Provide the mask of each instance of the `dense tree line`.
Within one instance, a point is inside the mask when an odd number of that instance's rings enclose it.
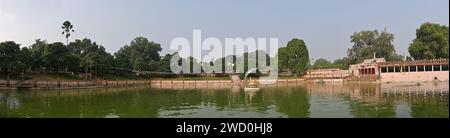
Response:
[[[106,52],[104,47],[97,44],[86,38],[85,39],[72,42],[67,46],[60,42],[50,43],[39,39],[35,41],[35,43],[28,47],[24,47],[20,50],[20,45],[10,41],[0,43],[1,55],[2,56],[1,61],[3,63],[2,69],[3,73],[9,73],[8,70],[14,71],[11,73],[19,73],[29,71],[37,71],[58,72],[62,71],[67,72],[78,72],[82,69],[90,70],[89,72],[95,71],[97,73],[108,71],[111,67],[114,60],[113,56],[107,52]]]
[[[31,45],[22,47],[18,44],[12,41],[0,42],[0,74],[16,74],[25,73],[29,71],[88,73],[93,73],[99,75],[106,73],[112,73],[112,67],[133,70],[140,70],[160,72],[171,72],[171,60],[173,56],[178,56],[177,53],[167,54],[160,57],[160,53],[162,49],[160,44],[149,40],[143,37],[137,37],[128,44],[122,47],[113,55],[107,52],[104,47],[87,38],[81,40],[77,39],[72,42],[68,40],[71,32],[74,33],[73,26],[70,22],[64,22],[62,28],[62,33],[66,39],[66,45],[60,42],[48,43],[47,41],[38,39]],[[360,32],[356,32],[350,36],[353,46],[347,52],[347,56],[336,60],[332,62],[325,59],[318,59],[312,66],[313,69],[325,68],[336,68],[347,69],[348,65],[358,63],[365,59],[372,58],[373,53],[380,57],[390,61],[402,60],[402,56],[396,54],[394,44],[393,46],[394,35],[385,31],[380,32],[376,30],[365,30]],[[410,56],[416,59],[448,58],[448,27],[437,24],[429,23],[424,23],[417,29],[416,34],[417,38],[412,41],[409,48]],[[279,48],[277,55],[279,72],[288,72],[299,75],[304,74],[311,64],[307,47],[304,41],[297,38],[295,38],[288,42],[286,47]],[[240,72],[249,70],[248,63],[255,59],[248,57],[257,57],[256,60],[263,60],[255,55],[259,52],[263,52],[266,57],[266,62],[270,63],[271,57],[263,51],[255,51],[241,55],[229,55],[213,61],[199,61],[192,57],[183,58],[177,63],[187,62],[191,65],[190,72],[193,72],[192,66],[208,65],[221,65],[216,67],[220,68],[221,72],[213,72],[216,73],[223,73],[227,70],[233,70],[233,72]],[[244,68],[236,68],[236,65],[243,65]]]

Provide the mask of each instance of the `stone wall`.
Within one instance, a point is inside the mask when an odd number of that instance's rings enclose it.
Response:
[[[399,72],[385,73],[381,73],[380,75],[381,79],[380,77],[381,82],[419,82],[438,81],[448,81],[449,79],[449,71],[428,71],[430,72],[424,71],[426,72]],[[434,79],[437,78],[437,80]]]

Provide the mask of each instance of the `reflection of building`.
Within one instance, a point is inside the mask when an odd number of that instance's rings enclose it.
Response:
[[[406,61],[386,62],[384,58],[374,58],[372,59],[365,59],[362,63],[351,65],[349,70],[351,78],[354,80],[368,80],[372,81],[379,80],[382,82],[413,82],[436,81],[448,81],[449,79],[448,65],[449,61],[448,59],[417,60],[410,61]]]

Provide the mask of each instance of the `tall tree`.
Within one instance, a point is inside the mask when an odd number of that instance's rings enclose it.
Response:
[[[23,70],[23,74],[24,73],[29,70],[32,64],[31,49],[27,47],[23,47],[20,54],[21,54],[19,58],[20,61],[22,66],[18,69],[20,70]]]
[[[292,72],[299,75],[304,74],[308,66],[309,60],[309,53],[306,45],[304,41],[300,39],[296,38],[295,38],[288,42],[287,46],[278,50],[279,65],[279,69],[291,71]]]
[[[43,55],[45,48],[46,44],[47,46],[47,41],[38,39],[34,41],[36,42],[30,46],[31,56],[31,69],[33,70],[42,69],[40,68],[45,67],[45,61],[43,59]]]
[[[92,70],[94,70],[96,74],[99,74],[107,71],[111,68],[114,61],[114,59],[112,55],[106,51],[104,47],[94,42],[87,38],[85,38],[81,40],[75,40],[75,42],[71,42],[69,45],[69,50],[70,48],[73,52],[74,50],[74,55],[80,59],[80,68],[84,68],[85,72],[90,71],[92,74]]]
[[[161,57],[160,58],[159,52],[162,50],[160,44],[150,41],[146,38],[142,37],[137,37],[128,45],[126,45],[114,54],[116,60],[115,65],[118,67],[128,69],[144,70],[148,70],[150,69],[153,71],[158,70],[158,69],[154,67],[150,67],[150,66],[154,66],[156,62],[159,62]]]
[[[350,64],[352,64],[360,62],[364,60],[365,59],[371,58],[373,57],[373,53],[375,53],[377,57],[381,57],[384,58],[389,61],[398,60],[399,60],[399,56],[395,53],[395,49],[393,44],[394,36],[393,34],[389,33],[386,31],[384,31],[380,33],[376,30],[371,31],[367,30],[359,32],[352,34],[351,36],[351,41],[353,44],[352,48],[348,49],[347,53],[347,57],[350,61]]]
[[[429,22],[422,24],[416,31],[416,37],[410,45],[408,49],[409,52],[411,56],[415,59],[424,59],[445,58],[449,58],[449,28],[446,26],[433,23],[427,23]]]
[[[62,34],[63,35],[65,35],[66,39],[66,45],[68,45],[68,38],[70,37],[71,33],[72,32],[76,31],[73,29],[73,26],[70,21],[65,21],[61,27],[63,29]]]
[[[16,43],[13,41],[8,41],[0,43],[0,70],[5,74],[7,74],[11,72],[12,71],[16,71],[25,69],[26,64],[24,63],[26,59],[23,58],[24,55],[23,54],[20,48],[20,45]]]

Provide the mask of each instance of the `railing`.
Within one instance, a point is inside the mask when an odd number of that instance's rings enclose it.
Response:
[[[304,75],[304,78],[307,79],[341,79],[349,77],[349,74],[347,73],[324,73],[322,74],[308,74]]]
[[[45,88],[49,89],[56,88],[76,88],[97,87],[107,87],[122,86],[143,85],[148,85],[152,82],[149,81],[143,80],[124,80],[118,81],[110,80],[106,80],[84,81],[79,81],[53,80],[49,81],[43,80],[23,80],[25,81],[17,80],[0,80],[0,88],[6,89],[11,88]]]

